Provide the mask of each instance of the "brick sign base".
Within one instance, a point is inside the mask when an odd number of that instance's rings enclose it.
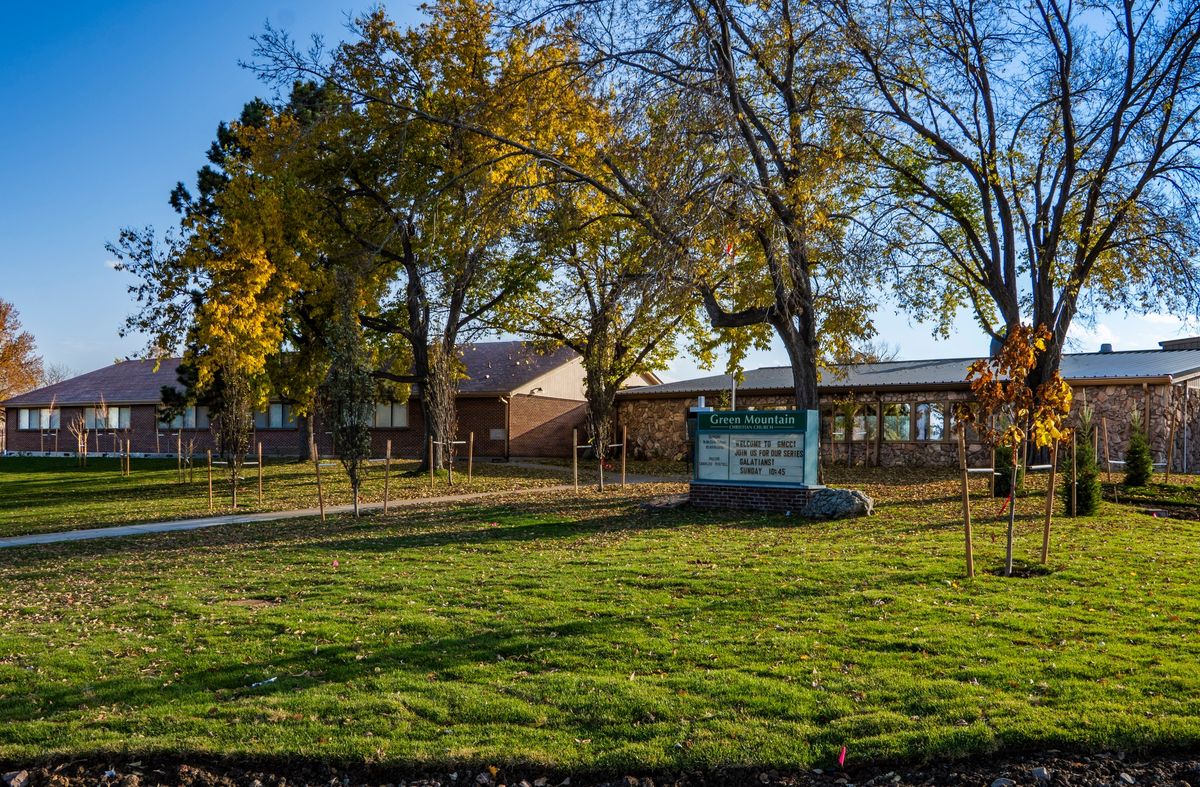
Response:
[[[808,488],[781,488],[705,483],[701,484],[691,483],[689,493],[690,504],[698,508],[719,508],[766,511],[783,513],[800,511],[807,505],[811,498],[813,490]]]

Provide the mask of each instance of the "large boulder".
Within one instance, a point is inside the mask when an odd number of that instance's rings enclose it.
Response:
[[[869,515],[873,513],[873,500],[862,491],[830,488],[822,488],[813,491],[810,501],[798,514],[803,517],[814,519],[837,519]]]

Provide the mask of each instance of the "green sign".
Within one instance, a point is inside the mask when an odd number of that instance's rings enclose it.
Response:
[[[819,447],[819,413],[814,410],[802,411],[714,411],[698,413],[695,453],[695,483],[721,483],[754,486],[785,486],[800,487],[818,485],[817,462]]]
[[[738,431],[779,430],[797,432],[807,431],[808,413],[813,411],[714,411],[699,413],[699,429],[713,431]]]

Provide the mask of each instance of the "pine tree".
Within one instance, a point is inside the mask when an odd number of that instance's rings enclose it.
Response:
[[[1079,426],[1076,430],[1075,457],[1075,477],[1072,477],[1072,469],[1069,463],[1065,468],[1062,492],[1064,506],[1068,515],[1074,516],[1078,515],[1085,516],[1092,515],[1098,510],[1101,499],[1100,469],[1096,461],[1094,446],[1094,424],[1090,410],[1086,409],[1081,413]],[[1077,505],[1077,510],[1073,507],[1072,486],[1075,490],[1074,501]]]
[[[996,497],[1006,498],[1010,495],[1012,486],[1013,451],[1011,447],[1001,445],[996,447],[995,454],[993,484],[993,490]],[[1024,467],[1020,467],[1017,472],[1016,483],[1016,492],[1020,493],[1023,487],[1024,477]]]
[[[1141,487],[1146,485],[1151,479],[1153,471],[1153,464],[1145,428],[1141,415],[1135,411],[1131,420],[1131,435],[1129,444],[1125,454],[1125,471],[1124,486]]]
[[[337,274],[338,303],[326,329],[326,341],[331,364],[324,388],[334,439],[339,458],[350,480],[355,517],[360,516],[360,490],[371,452],[371,433],[376,387],[371,371],[374,365],[371,350],[366,341],[358,317],[363,305],[359,281],[348,271],[343,269]]]

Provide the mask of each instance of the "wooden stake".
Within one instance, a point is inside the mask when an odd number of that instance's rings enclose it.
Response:
[[[1049,543],[1051,528],[1055,490],[1058,455],[1058,444],[1056,440],[1051,446],[1051,464],[1047,494],[1041,560],[1042,564],[1046,564],[1048,560]]]
[[[876,417],[875,448],[874,466],[878,467],[881,466],[883,435],[883,404],[881,398],[877,396],[875,413]]]
[[[385,460],[384,495],[383,506],[383,512],[385,516],[388,514],[389,504],[389,490],[390,474],[391,452],[391,440],[386,440]]]
[[[448,479],[448,485],[452,487],[453,486],[454,442],[450,440],[445,446],[447,463]]]
[[[989,493],[993,500],[995,499],[996,471],[996,453],[994,445],[991,450],[991,463],[992,473],[989,479]]]
[[[434,484],[434,478],[435,474],[434,469],[434,440],[432,436],[429,437],[428,450],[429,476],[431,487],[431,491]]]
[[[578,429],[573,429],[572,436],[572,459],[573,481],[576,494],[579,492],[578,454]]]
[[[263,459],[262,444],[259,440],[257,444],[258,478],[258,501],[259,505],[263,505]]]
[[[1171,424],[1168,437],[1167,452],[1164,483],[1169,484],[1172,467],[1176,429],[1178,424],[1176,419],[1172,418]]]
[[[964,521],[965,553],[968,577],[974,577],[973,545],[969,495],[969,473],[967,467],[965,430],[960,425],[959,432],[959,454],[961,479],[962,506]]]
[[[626,485],[627,443],[627,426],[623,424],[622,429],[621,454],[621,486],[623,490]]]
[[[211,449],[206,449],[207,469],[208,493],[210,514],[212,513],[214,508],[212,475],[212,466]]]
[[[182,431],[180,430],[177,434],[177,459],[178,479],[181,484],[184,480],[182,458]]]
[[[603,452],[601,451],[598,456],[598,491],[602,493],[604,492],[604,467]]]
[[[320,457],[314,440],[311,451],[314,459],[315,475],[318,494],[318,498],[321,521],[323,522],[326,520],[323,496],[323,491],[320,468]]]
[[[473,431],[469,433],[468,446],[468,485],[473,481],[473,459],[474,437]]]
[[[131,475],[132,470],[131,455],[131,440],[127,439],[125,447],[126,449],[126,475]]]
[[[1147,435],[1151,435],[1151,425],[1150,421],[1151,417],[1151,395],[1148,382],[1141,385],[1143,389],[1144,409],[1144,419],[1143,423],[1145,431]]]
[[[1111,471],[1110,448],[1106,417],[1102,419],[1104,450],[1104,454],[1106,469],[1106,482],[1111,483]]]

